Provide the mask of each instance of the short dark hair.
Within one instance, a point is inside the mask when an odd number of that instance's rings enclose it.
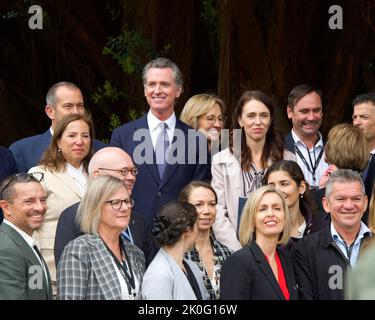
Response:
[[[193,228],[198,216],[196,209],[193,205],[185,201],[173,201],[166,204],[161,207],[158,214],[154,220],[154,225],[152,234],[160,246],[167,245],[173,245],[179,240],[183,233],[189,229]]]
[[[312,92],[316,92],[319,96],[322,101],[323,96],[321,90],[311,85],[306,84],[302,84],[294,87],[290,92],[288,96],[288,100],[287,103],[290,108],[294,109],[294,108],[300,99],[301,99],[306,95]]]
[[[1,200],[3,200],[10,201],[13,197],[15,193],[15,187],[17,184],[35,182],[40,183],[39,181],[30,174],[29,175],[29,180],[25,181],[21,181],[16,179],[18,175],[19,174],[12,174],[1,181],[0,190],[2,190],[1,195]]]
[[[356,105],[364,103],[371,103],[375,108],[375,92],[371,92],[369,93],[361,94],[356,96],[353,100],[352,103],[352,104],[353,109]]]

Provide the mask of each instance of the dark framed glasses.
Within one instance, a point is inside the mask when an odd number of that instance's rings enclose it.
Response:
[[[134,176],[136,176],[138,173],[138,169],[135,167],[134,167],[130,169],[127,168],[119,169],[102,168],[98,168],[98,170],[105,170],[118,172],[122,174],[123,176],[127,176],[129,172]]]
[[[0,192],[1,200],[3,197],[3,193],[6,188],[10,186],[9,185],[15,181],[18,182],[25,182],[25,183],[33,181],[35,182],[39,182],[43,181],[44,177],[44,173],[40,172],[36,172],[32,173],[21,173],[15,174],[1,190]]]
[[[134,205],[134,199],[130,197],[131,198],[125,199],[115,199],[106,201],[105,203],[110,204],[111,204],[112,209],[116,210],[120,210],[124,202],[127,208],[132,208]]]

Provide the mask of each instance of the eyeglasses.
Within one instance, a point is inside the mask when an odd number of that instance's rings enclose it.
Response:
[[[32,181],[39,182],[43,181],[44,177],[44,173],[40,172],[35,172],[33,173],[21,173],[15,174],[1,190],[0,193],[1,199],[3,199],[3,193],[8,186],[13,182],[15,181],[20,182],[28,182]]]
[[[111,204],[112,209],[116,210],[120,210],[122,206],[123,202],[125,204],[127,208],[132,208],[134,205],[134,199],[130,197],[130,198],[122,200],[120,199],[115,199],[104,202],[107,204]]]
[[[134,176],[136,176],[138,173],[138,169],[135,167],[134,167],[130,169],[127,168],[119,169],[100,168],[97,169],[100,170],[105,170],[118,172],[122,174],[123,176],[127,176],[129,172]]]
[[[213,125],[218,119],[219,123],[223,124],[226,120],[226,118],[221,116],[217,117],[213,115],[212,116],[208,116],[204,118],[210,125]]]

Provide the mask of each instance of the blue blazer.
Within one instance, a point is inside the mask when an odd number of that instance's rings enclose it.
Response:
[[[52,136],[49,128],[45,133],[42,134],[24,138],[13,143],[9,148],[12,152],[15,158],[17,165],[18,172],[27,172],[32,167],[37,166],[44,152],[48,147],[51,141]],[[106,146],[104,143],[98,140],[94,139],[93,144],[94,152]]]
[[[192,151],[190,143],[190,151],[187,138],[188,130],[193,129],[176,118],[176,128],[183,132],[185,139],[184,163],[168,164],[161,181],[159,176],[156,161],[152,161],[152,164],[142,163],[137,163],[137,156],[134,156],[134,150],[141,143],[146,146],[146,152],[152,152],[153,159],[155,160],[155,155],[150,134],[148,130],[147,114],[134,121],[124,125],[114,130],[111,138],[110,145],[121,148],[131,155],[139,171],[132,193],[135,200],[135,210],[145,215],[146,222],[151,232],[154,217],[162,205],[172,200],[177,200],[180,190],[193,180],[205,180],[209,182],[211,178],[211,162],[207,146],[205,147],[207,155],[206,157],[199,153],[199,139],[196,140],[196,148]],[[142,137],[141,141],[135,141],[134,136],[135,132],[141,129],[146,129],[146,135]],[[188,164],[188,158],[189,150],[191,154],[196,153],[195,164]],[[178,142],[175,134],[172,144]],[[206,138],[199,133],[201,141]],[[201,161],[198,160],[201,156]]]
[[[17,168],[15,160],[12,153],[6,148],[1,146],[0,147],[0,182],[7,177],[17,172]],[[3,220],[3,216],[1,208],[0,210],[0,224],[1,224]]]

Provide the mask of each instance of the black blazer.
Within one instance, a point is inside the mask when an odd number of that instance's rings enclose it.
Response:
[[[57,266],[64,249],[67,244],[83,234],[75,220],[79,203],[79,202],[64,210],[60,216],[57,226],[55,238],[54,253],[56,266]],[[142,215],[136,212],[132,211],[128,227],[132,235],[134,244],[144,252],[146,259],[146,266],[150,263],[158,251],[158,247],[152,237],[146,230],[146,226],[145,221]]]
[[[344,299],[345,273],[349,265],[349,262],[338,247],[333,240],[330,229],[331,224],[328,224],[325,229],[302,238],[292,248],[293,252],[292,256],[296,279],[298,284],[300,300],[340,300]],[[361,248],[359,252],[360,257],[363,243],[369,241],[369,235],[366,235],[361,244]]]
[[[220,284],[221,292],[221,299],[226,300],[285,300],[284,296],[269,264],[257,243],[254,240],[251,244],[244,247],[230,256],[224,264],[221,274]],[[298,300],[298,291],[297,284],[295,280],[291,261],[288,254],[278,247],[277,252],[280,258],[290,296],[290,300]]]

